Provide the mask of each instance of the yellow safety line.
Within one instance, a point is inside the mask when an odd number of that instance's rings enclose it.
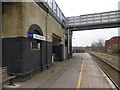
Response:
[[[78,89],[82,86],[81,85],[82,73],[82,72],[84,65],[84,61],[83,59],[82,65],[80,71],[79,79],[78,80],[78,85],[77,86],[78,90],[80,90]]]

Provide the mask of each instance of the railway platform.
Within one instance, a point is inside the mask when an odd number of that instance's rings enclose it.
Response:
[[[70,60],[66,60],[61,62],[56,62],[53,64],[55,65],[50,68],[34,75],[33,76],[32,78],[24,82],[17,82],[17,80],[16,79],[15,84],[18,85],[14,87],[8,86],[7,87],[6,82],[3,86],[3,88],[107,88],[112,89],[116,87],[112,84],[112,83],[102,71],[90,55],[91,54],[85,53],[76,53],[72,56],[74,57]]]
[[[115,88],[111,81],[109,79],[104,73],[94,60],[88,53],[85,53],[83,57],[84,57],[83,64],[82,72],[81,76],[82,74],[81,78],[82,76],[81,83],[80,87],[83,88]]]

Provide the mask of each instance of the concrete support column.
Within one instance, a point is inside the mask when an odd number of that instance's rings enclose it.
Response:
[[[2,31],[2,2],[0,0],[0,67],[2,67],[2,37],[1,39],[2,35],[1,37],[2,33],[1,35]],[[0,78],[0,82],[2,82],[2,77],[1,76],[3,75],[0,74],[1,75]],[[0,84],[0,89],[2,89],[2,84]]]
[[[68,31],[68,61],[70,57],[70,41],[69,32],[69,28]]]
[[[120,10],[120,0],[118,3],[118,10]],[[118,36],[120,36],[120,26],[118,29]]]
[[[68,61],[72,56],[72,33],[68,28]]]
[[[69,45],[70,51],[69,49],[70,53],[70,58],[72,58],[72,31],[70,31],[70,37],[69,35],[70,41],[69,39],[70,43],[70,47]]]

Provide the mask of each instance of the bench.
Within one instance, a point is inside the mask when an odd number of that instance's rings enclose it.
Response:
[[[16,76],[12,76],[8,75],[8,72],[7,67],[1,67],[0,69],[0,73],[2,76],[2,82],[1,83],[6,81],[9,80],[10,80],[9,86],[10,85],[15,86],[13,83],[13,78],[17,77]]]

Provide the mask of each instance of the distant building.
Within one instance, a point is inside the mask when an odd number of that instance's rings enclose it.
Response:
[[[111,52],[118,52],[120,48],[119,49],[120,43],[120,36],[114,36],[116,37],[112,37],[111,39],[105,41],[105,43],[106,51],[110,53]]]
[[[84,53],[85,51],[83,47],[73,47],[73,53]]]

